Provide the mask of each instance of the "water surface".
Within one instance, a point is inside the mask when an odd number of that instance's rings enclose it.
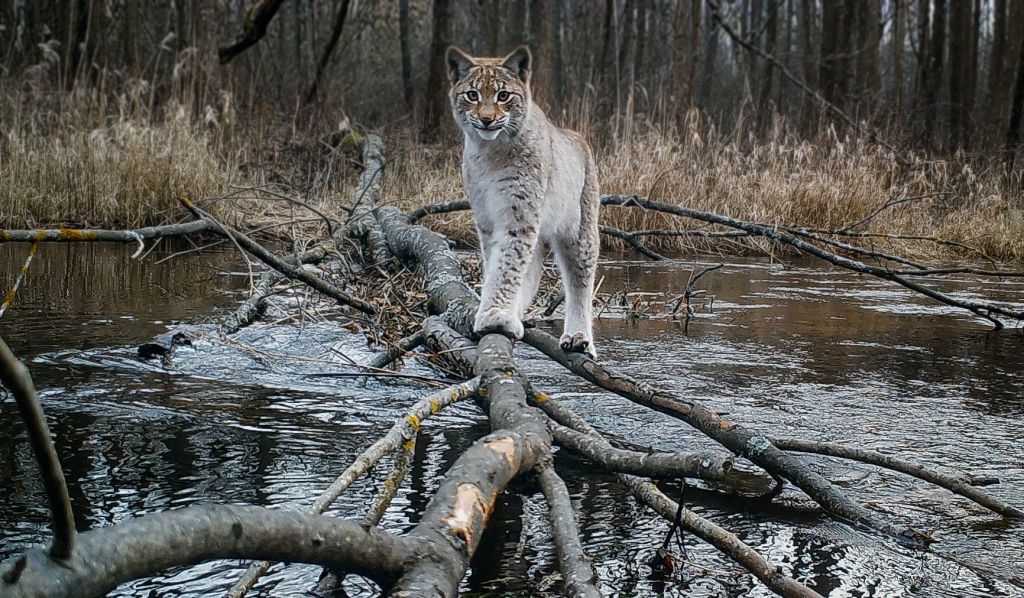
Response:
[[[292,321],[255,325],[226,340],[202,327],[244,297],[246,284],[233,252],[191,254],[161,265],[133,261],[124,246],[43,246],[14,308],[0,320],[0,334],[30,366],[52,427],[70,487],[79,529],[107,525],[146,513],[211,502],[303,508],[429,387],[412,380],[379,381],[311,376],[326,371],[346,371],[345,360],[366,361],[372,353],[364,338],[330,322]],[[602,265],[602,293],[617,293],[597,326],[602,361],[614,367],[707,403],[731,418],[778,435],[839,441],[894,453],[938,467],[998,476],[1003,482],[987,490],[1017,505],[1024,503],[1024,336],[1019,329],[994,334],[982,323],[884,282],[802,264],[788,265],[735,260],[700,281],[708,294],[688,327],[663,315],[673,308],[664,301],[683,290],[691,265],[609,261]],[[694,510],[736,533],[775,564],[829,596],[1024,596],[1024,523],[1010,523],[944,491],[866,466],[811,458],[851,495],[894,520],[933,533],[942,540],[929,553],[915,552],[818,516],[799,492],[786,491],[774,508],[688,488],[682,498]],[[668,525],[632,498],[613,478],[564,453],[556,461],[577,506],[583,539],[607,594],[625,596],[765,596],[771,593],[717,551],[691,537],[684,537],[686,568],[671,578],[647,566]],[[503,494],[463,589],[468,593],[534,596],[559,594],[557,565],[541,495],[526,482]],[[711,448],[715,445],[685,425],[588,386],[524,347],[518,360],[538,385],[562,399],[600,427],[638,443],[669,449]],[[13,400],[0,402],[0,560],[49,537],[43,493]],[[424,424],[410,476],[381,525],[401,533],[414,525],[444,471],[467,446],[488,431],[478,408],[467,403],[448,409]],[[206,596],[223,594],[246,564],[224,560],[124,585],[114,595]],[[179,351],[170,370],[136,360],[135,346],[181,322],[196,326],[196,346]],[[302,596],[316,583],[316,567],[276,566],[253,595]],[[936,282],[946,291],[1023,302],[1024,282]],[[388,462],[337,501],[332,514],[359,518]],[[27,248],[0,245],[0,289],[8,289]],[[443,375],[413,360],[407,370],[429,378]],[[371,595],[370,587],[353,582],[350,595]]]

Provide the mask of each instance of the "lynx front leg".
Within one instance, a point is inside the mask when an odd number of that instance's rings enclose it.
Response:
[[[520,294],[528,266],[533,259],[538,246],[538,234],[535,226],[526,226],[512,229],[506,232],[494,231],[493,246],[488,252],[485,274],[480,303],[474,324],[474,332],[481,333],[500,331],[510,335],[517,339],[522,338],[524,330],[519,311]]]

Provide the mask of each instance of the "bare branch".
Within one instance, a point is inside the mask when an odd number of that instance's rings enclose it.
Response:
[[[802,490],[834,517],[880,531],[909,545],[922,546],[927,544],[927,538],[911,529],[898,530],[875,514],[847,497],[826,479],[790,455],[774,447],[766,436],[759,432],[723,418],[710,408],[698,402],[674,396],[669,392],[608,369],[580,353],[564,353],[553,336],[537,329],[527,329],[523,340],[569,370],[598,386],[630,400],[684,421],[735,453],[748,459],[769,472],[787,479]]]
[[[211,230],[232,239],[242,248],[270,267],[289,278],[303,283],[323,294],[334,299],[339,302],[371,315],[376,313],[376,309],[372,304],[351,295],[320,278],[308,272],[301,267],[278,257],[239,231],[217,221],[210,215],[197,207],[190,201],[182,198],[182,203],[195,217],[208,223]]]
[[[408,442],[414,439],[422,422],[441,409],[453,403],[466,398],[476,392],[479,382],[478,377],[431,394],[414,404],[403,418],[398,419],[385,435],[375,442],[356,458],[353,462],[317,499],[310,508],[310,512],[317,514],[323,513],[331,504],[357,480],[364,475],[385,456],[400,449]],[[229,598],[239,598],[245,595],[269,568],[271,564],[268,560],[252,564],[228,592]]]
[[[783,438],[773,438],[772,443],[781,450],[816,454],[858,461],[896,471],[945,488],[978,504],[994,512],[1007,517],[1024,517],[1024,511],[1006,503],[980,490],[967,477],[948,475],[917,463],[871,450],[831,443]]]
[[[38,465],[52,514],[52,525],[55,536],[49,555],[52,559],[67,560],[74,556],[76,533],[74,517],[64,476],[49,430],[28,369],[19,361],[1,337],[0,339],[0,382],[13,394],[28,434],[29,442]]]
[[[307,563],[348,570],[384,583],[396,577],[416,550],[416,542],[361,525],[357,522],[328,517],[259,507],[206,505],[152,514],[112,526],[91,530],[80,535],[75,553],[69,561],[54,562],[43,551],[33,550],[14,559],[5,567],[0,589],[5,597],[88,597],[104,595],[123,582],[153,575],[169,568],[193,565],[206,561],[224,559],[265,559]]]
[[[257,0],[247,11],[243,24],[243,31],[232,44],[218,48],[218,56],[220,64],[225,64],[257,43],[264,37],[271,21],[285,0]]]
[[[31,245],[25,261],[17,275],[14,283],[10,291],[5,295],[3,300],[0,304],[0,319],[6,311],[13,303],[17,295],[18,290],[28,273],[35,255],[38,249],[38,242],[33,242]]]
[[[997,315],[1020,321],[1024,320],[1024,311],[1017,311],[1010,307],[990,302],[961,299],[911,281],[895,271],[869,265],[825,250],[802,239],[784,229],[762,224],[746,222],[726,216],[686,208],[676,205],[653,201],[639,196],[602,196],[602,205],[634,206],[738,229],[789,245],[802,252],[807,253],[842,268],[888,280],[947,305],[967,310],[993,323],[998,330],[1004,327]]]
[[[599,228],[600,233],[626,241],[632,247],[638,252],[651,259],[657,261],[670,260],[666,257],[651,250],[639,240],[635,234],[616,228],[608,226],[600,225]]]
[[[460,211],[466,211],[471,209],[470,205],[468,201],[454,201],[449,203],[437,204],[432,204],[420,207],[410,212],[407,217],[410,224],[414,224],[428,215],[433,215],[442,214]]]
[[[84,242],[94,241],[101,242],[139,243],[143,240],[154,239],[159,239],[164,237],[186,235],[210,230],[210,225],[202,220],[183,223],[125,230],[79,229],[63,228],[59,229],[15,230],[0,230],[0,243],[7,242]]]
[[[574,598],[600,598],[601,594],[598,588],[596,575],[581,545],[579,532],[570,496],[563,481],[554,470],[553,465],[549,463],[541,466],[538,477],[541,488],[549,506],[549,516],[552,527],[552,533],[565,585],[564,595]]]
[[[733,534],[687,509],[683,509],[679,523],[683,527],[717,548],[749,571],[773,591],[788,598],[821,598],[818,594],[785,574],[777,567],[770,564],[754,550]],[[532,402],[537,405],[550,417],[560,425],[601,440],[597,441],[609,450],[612,446],[597,430],[575,412],[543,393],[534,391],[531,395]],[[666,520],[673,521],[679,511],[679,505],[667,498],[654,484],[635,476],[617,473],[617,478],[631,489],[637,498],[650,506]]]
[[[707,0],[713,18],[723,31],[736,43],[748,51],[755,54],[775,68],[788,80],[813,99],[828,112],[832,113],[853,128],[857,132],[866,136],[895,154],[897,151],[895,147],[885,141],[872,129],[867,129],[840,108],[826,99],[819,93],[794,74],[774,56],[755,46],[740,35],[725,21],[720,12],[717,0]]]

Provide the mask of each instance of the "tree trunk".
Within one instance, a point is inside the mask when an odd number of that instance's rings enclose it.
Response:
[[[531,74],[530,88],[534,99],[546,110],[553,109],[556,104],[552,101],[557,96],[555,71],[556,67],[556,60],[553,41],[553,32],[555,25],[556,10],[554,4],[556,0],[529,0],[529,32],[530,46],[533,57],[533,70]]]
[[[448,91],[447,71],[445,63],[445,53],[450,40],[451,0],[433,0],[433,28],[427,84],[424,126],[420,135],[424,141],[435,142],[439,140],[442,120],[448,112]]]
[[[701,75],[701,84],[699,96],[700,103],[705,110],[708,110],[711,103],[711,95],[713,78],[715,73],[718,45],[718,32],[719,28],[715,26],[713,22],[712,11],[709,10],[704,12],[707,20],[705,24],[705,50],[703,53],[704,60]]]
[[[855,50],[859,56],[857,68],[857,79],[860,83],[860,88],[863,92],[863,97],[860,103],[863,108],[862,116],[867,117],[872,115],[879,100],[879,92],[881,84],[880,47],[880,0],[856,0],[859,7],[858,18],[858,32]]]
[[[903,51],[904,47],[907,21],[907,10],[904,4],[904,0],[893,0],[893,33],[891,43],[891,57],[893,72],[893,82],[891,92],[891,101],[890,112],[894,117],[894,122],[899,123],[902,115],[903,91]]]
[[[989,125],[994,127],[997,131],[1002,129],[1003,115],[1007,86],[1004,65],[1013,61],[1007,60],[1005,55],[1008,50],[1007,41],[1007,0],[994,0],[992,20],[993,28],[991,48],[989,53],[987,91],[988,100],[987,111],[990,121]]]
[[[415,112],[413,83],[412,78],[409,11],[409,0],[399,0],[399,21],[401,64],[402,74],[403,92],[406,104],[410,111]]]
[[[929,38],[929,46],[927,54],[927,86],[925,90],[925,125],[924,138],[926,145],[934,138],[939,125],[938,118],[938,101],[942,84],[945,64],[944,55],[946,42],[945,38],[946,4],[945,0],[934,0],[934,9]]]
[[[949,102],[950,106],[949,123],[950,142],[953,147],[958,143],[966,145],[967,127],[969,74],[970,64],[971,0],[953,0],[950,25],[949,56],[950,73]]]
[[[818,20],[816,12],[816,3],[812,0],[800,0],[799,34],[801,54],[801,63],[804,81],[809,88],[813,90],[821,91],[818,78],[818,65],[821,55],[815,53],[815,31]],[[802,105],[806,125],[809,125],[814,104],[812,98],[806,95]]]
[[[771,102],[774,70],[774,66],[767,60],[762,60],[760,70],[758,100],[759,111],[758,120],[762,131],[770,121],[770,115],[773,110]],[[766,20],[764,30],[764,51],[771,56],[775,56],[776,42],[778,31],[778,15],[780,0],[768,2],[766,7],[767,13],[763,16]]]
[[[1011,174],[1014,168],[1016,152],[1018,152],[1021,139],[1021,124],[1024,117],[1024,36],[1021,36],[1018,46],[1017,69],[1006,137],[1007,163],[1007,172]]]
[[[318,62],[314,79],[307,92],[305,98],[305,103],[310,104],[317,96],[321,81],[331,60],[332,56],[341,36],[347,16],[350,0],[342,0],[341,4],[335,17],[334,25],[332,29],[331,34]]]
[[[834,104],[838,105],[840,81],[842,74],[841,39],[841,25],[842,17],[840,0],[823,0],[821,16],[821,28],[819,58],[819,78],[821,92],[825,99]]]

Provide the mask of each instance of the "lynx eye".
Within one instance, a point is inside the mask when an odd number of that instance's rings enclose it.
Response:
[[[509,100],[511,94],[507,91],[501,90],[497,95],[497,100],[500,102],[505,102]]]
[[[473,102],[477,102],[479,99],[479,93],[473,90],[471,90],[466,92],[466,97],[469,101]]]

